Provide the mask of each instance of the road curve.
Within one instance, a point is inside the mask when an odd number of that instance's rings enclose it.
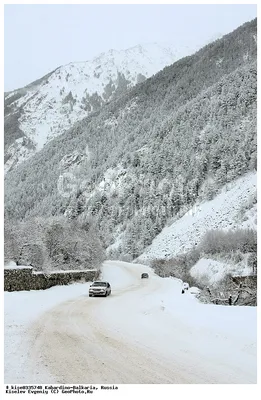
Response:
[[[53,384],[64,383],[99,383],[133,384],[218,383],[255,383],[255,377],[249,370],[249,365],[240,365],[240,355],[234,356],[239,351],[244,351],[244,360],[254,360],[250,349],[241,349],[239,344],[229,338],[217,337],[214,333],[201,330],[186,323],[177,316],[171,315],[165,308],[161,296],[167,288],[165,280],[152,275],[148,267],[120,262],[105,262],[103,270],[103,278],[110,281],[112,288],[112,295],[106,298],[89,298],[87,293],[75,300],[68,301],[59,305],[45,313],[29,327],[31,347],[29,356],[32,380],[38,383],[44,383],[47,370]],[[226,360],[214,351],[213,346],[222,346],[224,342],[229,353]],[[147,280],[140,280],[140,273],[148,270],[151,277]],[[179,301],[184,298],[178,292],[172,295],[180,296]]]

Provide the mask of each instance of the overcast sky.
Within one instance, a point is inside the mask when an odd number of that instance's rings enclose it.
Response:
[[[45,5],[5,5],[4,49],[5,61],[5,91],[12,90],[23,86],[41,77],[59,66],[74,61],[90,60],[102,52],[112,49],[120,50],[139,44],[153,42],[173,44],[177,48],[186,46],[193,50],[213,39],[220,34],[227,34],[245,22],[254,19],[256,15],[256,5],[140,5],[65,5]]]

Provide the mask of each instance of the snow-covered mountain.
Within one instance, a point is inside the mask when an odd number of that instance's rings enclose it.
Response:
[[[246,221],[251,218],[255,224],[255,172],[257,168],[256,124],[256,20],[244,25],[225,37],[206,46],[191,56],[179,60],[110,102],[76,124],[64,134],[53,139],[30,159],[7,173],[5,181],[5,207],[6,229],[9,219],[11,252],[13,233],[12,221],[25,221],[31,234],[35,218],[63,218],[62,226],[70,226],[71,221],[88,230],[92,223],[97,229],[97,235],[110,259],[134,260],[140,256],[142,263],[146,261],[141,255],[151,246],[148,261],[187,253],[201,242],[201,236],[209,230],[221,230],[234,227],[240,228],[239,219],[245,218],[243,226],[247,228]],[[253,271],[255,267],[255,240],[253,236],[253,246],[244,247],[244,251],[252,253]],[[68,112],[75,112],[75,94],[70,91]],[[227,188],[224,197],[216,198],[223,186]],[[237,179],[242,179],[236,189],[232,190],[233,182]],[[18,235],[17,243],[23,248],[23,235]],[[64,239],[62,239],[61,261],[64,254]],[[30,240],[34,246],[36,235],[30,235]],[[162,234],[166,238],[160,241]],[[234,251],[235,246],[227,251]],[[74,254],[70,247],[70,254]]]
[[[6,171],[25,160],[38,151],[48,142],[68,129],[76,122],[82,119],[92,112],[97,110],[105,103],[120,95],[128,89],[144,80],[178,59],[181,55],[168,46],[151,43],[143,46],[139,45],[122,51],[111,50],[102,54],[90,61],[82,62],[76,62],[60,67],[38,80],[23,88],[5,94],[5,167]]]

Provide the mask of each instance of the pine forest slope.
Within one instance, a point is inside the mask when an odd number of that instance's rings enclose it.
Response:
[[[197,202],[212,199],[221,186],[256,168],[256,19],[220,39],[206,46],[193,55],[182,59],[135,87],[81,121],[63,135],[55,138],[29,160],[24,162],[16,170],[8,172],[5,182],[5,218],[16,219],[63,214],[70,218],[86,219],[91,218],[97,221],[106,247],[116,244],[117,252],[134,258],[141,254],[144,250],[172,218],[185,212]]]

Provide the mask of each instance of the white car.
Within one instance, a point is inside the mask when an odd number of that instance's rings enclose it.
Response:
[[[94,281],[90,286],[89,291],[89,297],[98,296],[102,296],[106,297],[111,294],[111,287],[109,283],[107,282]]]

